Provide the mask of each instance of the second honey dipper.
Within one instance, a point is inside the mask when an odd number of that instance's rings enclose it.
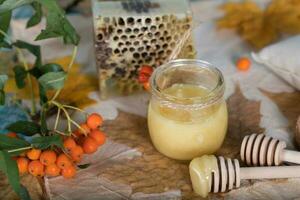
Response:
[[[240,152],[241,160],[250,166],[266,166],[279,165],[283,162],[288,162],[293,163],[300,164],[300,152],[288,150],[284,148],[286,148],[286,143],[277,139],[267,136],[263,134],[254,134],[247,136],[243,139]]]
[[[208,193],[211,192],[215,193],[228,191],[236,188],[240,187],[241,180],[252,179],[263,179],[286,178],[293,178],[300,177],[300,166],[284,166],[262,167],[240,167],[239,163],[237,159],[233,159],[218,157],[211,155],[206,155],[201,157],[193,159],[190,164],[189,168],[191,179],[192,184],[194,192],[203,197],[207,197]]]

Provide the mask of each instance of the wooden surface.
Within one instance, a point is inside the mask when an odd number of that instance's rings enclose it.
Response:
[[[146,118],[120,111],[118,117],[114,120],[106,121],[104,127],[110,141],[100,153],[90,158],[91,162],[98,159],[102,161],[93,164],[88,168],[79,172],[76,179],[69,181],[59,178],[49,179],[50,187],[52,194],[52,199],[80,199],[84,198],[80,194],[84,193],[86,199],[189,199],[202,199],[193,193],[189,177],[188,168],[188,163],[180,162],[170,159],[160,154],[153,146],[149,137]],[[229,124],[227,136],[222,147],[216,154],[232,158],[239,158],[239,151],[241,142],[244,136],[253,133],[261,133],[265,130],[259,126],[260,122],[260,102],[250,101],[244,97],[239,88],[236,88],[235,92],[227,101],[229,112]],[[278,104],[289,120],[293,121],[295,107],[298,103],[297,99],[299,92],[282,95],[269,93],[264,93]],[[26,176],[22,179],[28,181],[24,183],[30,190],[33,199],[43,199],[43,191],[37,180],[30,176]],[[17,199],[16,195],[10,189],[5,178],[2,175],[0,185],[1,186],[0,199]],[[211,194],[210,197],[214,199],[223,199],[227,194]],[[91,191],[91,188],[98,186],[103,183],[101,187],[106,189],[100,192]],[[283,183],[287,180],[274,180],[269,183]],[[242,185],[250,185],[254,183],[253,181],[245,181]],[[131,149],[134,152],[132,156],[128,156]],[[93,182],[93,178],[99,180],[99,183]],[[121,159],[123,152],[128,153]],[[289,100],[289,104],[284,102]],[[294,107],[289,105],[294,103]]]

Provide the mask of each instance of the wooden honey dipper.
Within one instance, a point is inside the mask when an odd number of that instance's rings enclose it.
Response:
[[[269,137],[263,134],[254,134],[247,136],[243,139],[240,152],[241,160],[249,166],[266,166],[279,165],[283,162],[288,162],[300,164],[300,152],[288,150],[286,150],[286,143],[283,141]]]
[[[300,177],[300,166],[285,166],[263,167],[243,167],[241,168],[237,159],[226,159],[222,157],[218,157],[211,155],[207,156],[207,155],[192,160],[189,167],[192,184],[194,191],[198,194],[203,197],[207,197],[208,193],[211,192],[215,193],[228,191],[229,190],[240,187],[240,181],[244,179],[264,179],[287,178],[293,178]]]

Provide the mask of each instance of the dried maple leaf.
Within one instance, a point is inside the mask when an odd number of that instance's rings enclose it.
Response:
[[[57,100],[61,102],[82,108],[86,107],[95,103],[96,101],[91,99],[88,97],[89,93],[98,90],[98,84],[97,77],[81,73],[80,70],[80,64],[74,63],[68,75],[68,77],[63,89],[60,94]],[[18,89],[15,83],[14,79],[9,79],[6,85],[5,90],[11,93],[16,93],[17,97],[21,99],[30,99],[30,91],[28,86],[23,89]],[[71,60],[71,56],[67,56],[50,62],[60,64],[65,70],[69,64]],[[33,79],[34,92],[37,99],[38,97],[38,86],[37,81]],[[49,92],[48,95],[49,97],[53,96],[53,92]]]
[[[220,7],[226,13],[222,18],[218,19],[217,24],[219,28],[230,28],[236,30],[242,38],[254,47],[258,49],[262,48],[266,46],[279,39],[283,35],[292,34],[296,34],[300,33],[300,22],[299,18],[300,10],[300,0],[272,0],[267,6],[265,10],[263,10],[255,3],[250,1],[236,2],[227,2]]]
[[[300,113],[300,92],[298,91],[297,91],[290,93],[272,93],[265,91],[263,91],[263,93],[276,103],[279,108],[284,115],[286,116],[289,121],[290,129],[295,133],[296,133],[296,129],[295,128],[297,119]],[[300,137],[296,137],[296,141],[299,147],[300,147]]]

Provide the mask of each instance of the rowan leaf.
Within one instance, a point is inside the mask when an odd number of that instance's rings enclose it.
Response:
[[[0,150],[6,150],[6,151],[15,149],[22,148],[30,146],[30,144],[24,140],[16,138],[9,137],[5,135],[1,134],[0,135]]]
[[[6,33],[8,29],[10,24],[11,16],[12,12],[10,11],[6,11],[8,12],[4,12],[0,14],[0,30],[1,30],[5,33]],[[1,41],[0,47],[3,47],[7,46],[8,43],[4,41],[4,35],[0,34],[0,43]],[[0,0],[0,7],[1,7],[3,3],[6,0]]]
[[[41,126],[38,124],[34,122],[26,121],[18,121],[9,125],[6,129],[10,131],[22,134],[28,136],[33,136],[33,135],[41,133]]]
[[[29,200],[31,199],[26,188],[20,184],[20,181],[18,167],[16,161],[12,159],[8,153],[9,152],[4,151],[0,151],[0,170],[4,172],[7,177],[10,184],[15,192],[19,195],[22,200]]]
[[[36,137],[32,139],[31,143],[34,148],[42,149],[46,149],[53,145],[54,145],[60,148],[63,148],[63,144],[62,139],[59,135],[55,135],[53,136],[48,136]]]
[[[36,38],[36,40],[41,40],[45,39],[58,37],[62,37],[65,44],[69,44],[78,45],[79,41],[79,36],[74,28],[71,24],[67,19],[64,12],[57,3],[56,1],[50,0],[36,0],[40,3],[45,7],[47,11],[46,20],[47,22],[46,27]]]
[[[29,28],[34,26],[40,23],[42,18],[42,9],[41,4],[40,4],[36,2],[32,3],[31,5],[35,12],[33,16],[29,19],[27,23],[26,28]]]
[[[14,44],[13,42],[13,46],[23,49],[26,49],[27,50],[31,53],[36,57],[35,66],[40,66],[42,62],[41,52],[40,47],[39,45],[34,45],[23,41],[17,40]]]
[[[5,95],[4,88],[5,84],[8,79],[8,76],[4,74],[0,74],[0,105],[4,105],[5,103]]]
[[[54,89],[57,90],[63,88],[65,79],[66,77],[66,73],[64,72],[50,72],[43,75],[38,79],[39,81],[39,82],[45,90],[50,90]]]
[[[19,65],[18,65],[14,67],[13,70],[15,74],[15,81],[18,88],[21,89],[25,87],[25,81],[27,74],[27,73],[24,67]]]
[[[54,63],[49,63],[47,64],[46,64],[40,67],[40,71],[44,74],[50,72],[59,72],[64,71],[62,67],[58,64]]]
[[[8,41],[3,40],[1,42],[0,40],[0,48],[11,49],[12,47],[12,45],[7,42]],[[0,39],[1,40],[1,37]]]

